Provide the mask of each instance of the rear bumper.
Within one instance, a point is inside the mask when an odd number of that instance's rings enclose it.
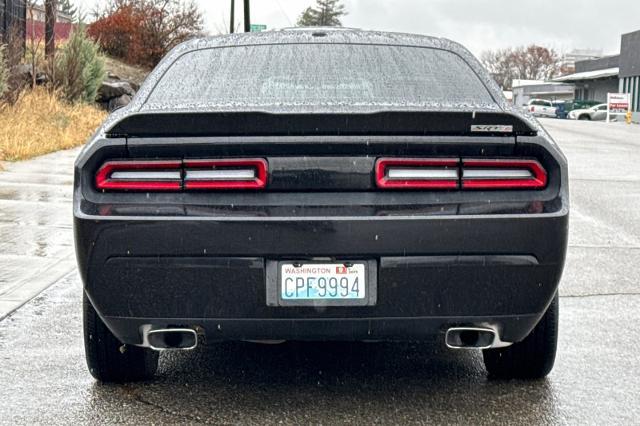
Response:
[[[445,333],[448,328],[456,326],[480,326],[497,330],[503,342],[514,342],[522,340],[535,326],[542,315],[527,315],[476,317],[461,317],[361,318],[269,319],[222,319],[200,318],[182,318],[174,320],[163,318],[105,317],[104,320],[119,339],[127,344],[142,345],[142,329],[162,329],[175,326],[194,329],[205,336],[206,341],[242,340],[251,341],[287,340],[306,341],[400,341],[429,339],[436,335]]]
[[[208,339],[384,340],[421,339],[455,325],[490,325],[499,330],[502,340],[509,342],[522,340],[540,319],[557,290],[564,262],[567,239],[568,211],[548,214],[512,215],[300,218],[120,217],[87,216],[76,210],[75,225],[78,259],[86,294],[107,325],[124,343],[141,344],[141,327],[187,326],[200,328]],[[377,264],[377,301],[375,306],[351,307],[268,307],[266,300],[267,265],[272,261],[285,259],[298,260],[308,258],[368,259]]]

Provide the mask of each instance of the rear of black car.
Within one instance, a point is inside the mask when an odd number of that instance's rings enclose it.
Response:
[[[451,348],[484,348],[489,371],[506,375],[541,376],[553,366],[555,336],[556,294],[566,251],[568,207],[566,162],[552,141],[534,123],[496,106],[496,95],[465,56],[438,46],[400,45],[391,35],[386,45],[363,43],[364,35],[325,34],[319,43],[312,32],[295,34],[296,44],[248,38],[245,43],[185,50],[153,73],[161,75],[130,109],[102,129],[77,160],[74,211],[78,260],[85,287],[85,329],[89,367],[98,379],[119,381],[150,376],[158,357],[151,349],[189,349],[204,340],[411,340],[439,334]],[[524,373],[513,365],[524,360],[533,364]]]

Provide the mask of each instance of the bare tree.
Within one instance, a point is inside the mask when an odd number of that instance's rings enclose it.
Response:
[[[57,0],[45,0],[45,56],[48,61],[51,62],[54,60],[55,52],[55,26],[57,18]]]
[[[202,25],[203,19],[202,14],[194,1],[158,0],[145,0],[140,3],[146,3],[144,8],[148,13],[147,19],[142,22],[146,36],[143,40],[143,45],[149,50],[152,63],[157,63],[172,48],[178,44],[200,34],[203,29]]]
[[[37,34],[35,22],[34,9],[36,5],[36,0],[27,0],[26,5],[29,24],[27,37],[28,41],[26,47],[26,56],[31,72],[31,86],[32,88],[36,86],[36,82],[40,52],[43,41],[42,37]]]
[[[497,50],[490,50],[482,52],[480,59],[482,63],[502,89],[511,88],[511,82],[513,78],[513,67],[508,59],[512,52],[512,49],[499,49]]]
[[[7,88],[7,84],[9,73],[7,64],[5,60],[5,46],[0,43],[0,103],[2,102],[2,98]]]
[[[481,61],[497,82],[504,89],[511,89],[513,79],[548,80],[559,74],[560,68],[560,58],[556,50],[534,45],[525,47],[509,48],[483,52],[481,56]]]

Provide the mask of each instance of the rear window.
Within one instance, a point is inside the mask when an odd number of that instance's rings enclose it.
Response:
[[[187,53],[178,59],[163,76],[147,99],[147,106],[178,107],[196,107],[206,105],[288,106],[293,105],[378,105],[418,106],[440,104],[496,104],[487,89],[464,60],[452,52],[429,48],[398,46],[341,44],[277,44],[205,49]]]

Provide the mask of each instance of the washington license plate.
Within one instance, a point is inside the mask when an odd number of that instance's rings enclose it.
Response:
[[[367,276],[366,263],[311,263],[307,264],[283,263],[280,266],[280,299],[286,301],[340,300],[364,300],[367,296]]]

